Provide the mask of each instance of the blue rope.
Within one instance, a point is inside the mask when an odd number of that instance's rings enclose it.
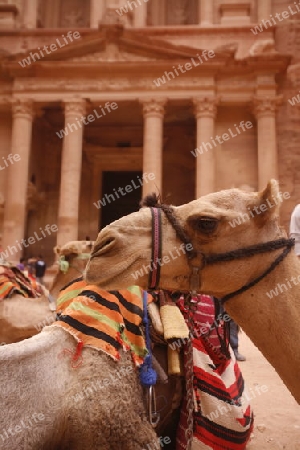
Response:
[[[145,327],[145,337],[146,345],[148,352],[145,358],[143,363],[140,367],[140,381],[143,386],[149,388],[157,383],[157,374],[152,365],[152,361],[151,342],[150,336],[149,321],[147,309],[147,299],[148,295],[147,291],[143,291],[143,323]]]

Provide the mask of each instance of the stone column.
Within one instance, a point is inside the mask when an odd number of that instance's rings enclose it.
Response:
[[[37,0],[26,0],[25,3],[24,25],[24,27],[29,29],[38,27],[37,26],[37,21],[38,7]]]
[[[63,146],[61,168],[61,175],[60,192],[58,216],[58,224],[57,245],[62,245],[70,241],[78,239],[79,202],[82,159],[83,124],[79,125],[81,117],[85,115],[85,101],[80,99],[68,102],[65,102],[65,127],[69,127],[69,133],[64,137]]]
[[[213,22],[214,0],[199,0],[200,21],[201,26],[202,25],[211,25],[214,23]]]
[[[143,0],[140,0],[140,5],[138,0],[137,3],[138,5],[136,9],[135,7],[134,14],[134,27],[137,28],[141,28],[146,26],[147,24],[147,11],[148,3]]]
[[[157,192],[162,193],[162,163],[163,141],[163,131],[164,107],[166,103],[166,99],[151,99],[143,101],[144,127],[143,167],[143,172],[148,174],[153,173],[156,177],[152,180],[148,180],[148,182],[143,184],[143,196],[153,192]]]
[[[90,229],[89,234],[93,240],[95,239],[99,230],[99,225],[101,222],[102,208],[99,209],[93,204],[98,202],[102,197],[102,184],[103,172],[100,165],[94,161],[93,168],[91,172],[91,188],[92,192],[91,194],[90,209],[91,207],[90,214]]]
[[[11,152],[11,145],[12,125],[12,121],[11,110],[7,109],[8,105],[5,103],[1,103],[1,107],[4,110],[1,112],[0,127],[1,144],[0,149],[0,166],[4,167],[3,166],[3,157],[5,160]],[[3,224],[4,214],[4,206],[6,195],[8,168],[4,170],[0,170],[0,246],[2,243]]]
[[[257,16],[258,20],[256,21],[260,22],[263,20],[271,19],[270,18],[271,13],[272,15],[272,0],[259,0],[257,3]]]
[[[90,28],[96,28],[96,30],[99,26],[99,23],[102,19],[103,18],[106,6],[105,4],[105,0],[90,0]]]
[[[195,110],[195,114],[197,122],[197,148],[201,151],[196,153],[196,198],[214,192],[216,188],[215,181],[215,147],[211,139],[215,137],[215,119],[217,111],[217,107],[218,99],[214,97],[203,97],[205,96],[193,99]]]
[[[7,182],[5,202],[2,245],[4,251],[8,250],[9,252],[7,259],[13,262],[18,261],[24,249],[24,244],[20,242],[25,238],[26,214],[27,193],[29,164],[32,134],[33,112],[32,104],[31,100],[14,100],[12,106],[12,115],[13,119],[12,130],[11,153],[14,157],[8,167],[3,170],[7,170]]]
[[[260,97],[258,96],[254,98],[254,113],[257,119],[258,147],[258,186],[259,190],[265,188],[269,180],[272,178],[278,179],[278,157],[277,150],[276,127],[276,112],[277,106],[282,102],[282,96],[272,97]]]

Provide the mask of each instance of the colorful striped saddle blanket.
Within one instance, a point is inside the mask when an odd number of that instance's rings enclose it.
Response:
[[[29,297],[34,298],[40,297],[40,293],[36,290],[31,281],[20,271],[15,267],[10,265],[6,266],[0,265],[0,300],[8,298],[15,294],[19,294],[27,298]]]
[[[62,290],[57,301],[58,320],[52,326],[65,328],[78,342],[82,342],[84,346],[88,346],[104,352],[116,360],[120,360],[120,349],[130,351],[135,365],[140,366],[148,352],[140,326],[143,318],[143,290],[137,286],[132,286],[125,290],[107,291],[93,285],[89,285],[81,278],[71,282]],[[148,304],[153,298],[149,293]]]
[[[212,327],[215,317],[215,311],[212,299],[206,296],[197,296],[197,309],[192,313],[195,326],[193,340],[194,390],[194,408],[193,415],[194,429],[192,450],[244,450],[253,428],[253,415],[244,388],[244,381],[233,354],[226,356],[220,338],[224,331],[220,328]],[[77,279],[63,289],[57,301],[58,320],[52,326],[61,327],[73,335],[78,342],[104,352],[114,359],[119,361],[121,348],[130,351],[137,367],[142,364],[147,353],[145,341],[140,328],[143,312],[142,289],[136,286],[117,291],[108,291],[89,285],[81,279]],[[176,450],[186,450],[186,434],[188,418],[185,396],[181,405],[180,420],[177,433]],[[183,315],[187,318],[188,311],[184,307],[184,303],[178,303]],[[149,293],[148,302],[154,301]],[[210,333],[202,333],[208,329]]]

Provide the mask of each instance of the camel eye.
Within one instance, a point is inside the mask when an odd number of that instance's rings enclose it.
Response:
[[[201,233],[209,234],[215,231],[218,225],[218,220],[213,218],[207,217],[203,217],[199,219],[198,219],[196,223],[196,224],[198,231],[203,232]]]

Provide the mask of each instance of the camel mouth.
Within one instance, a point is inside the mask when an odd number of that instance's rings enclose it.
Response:
[[[116,239],[113,237],[108,237],[101,242],[95,245],[95,246],[91,255],[91,259],[97,257],[98,257],[106,253],[115,245]]]

